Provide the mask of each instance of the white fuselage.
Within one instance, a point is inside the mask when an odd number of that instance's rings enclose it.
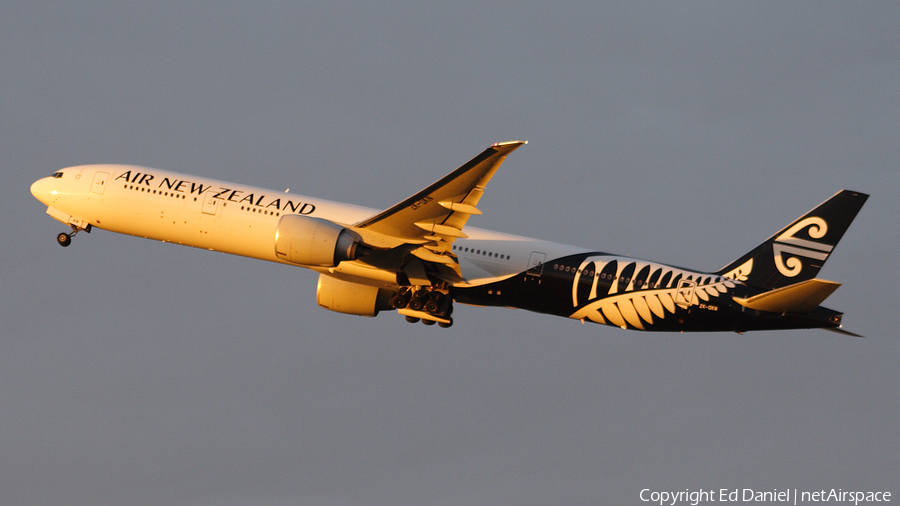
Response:
[[[35,197],[48,206],[48,214],[62,222],[79,228],[96,227],[109,231],[280,263],[289,263],[276,256],[274,244],[275,233],[280,217],[286,214],[297,214],[320,218],[345,226],[359,222],[376,214],[377,210],[274,190],[254,187],[149,168],[124,165],[86,165],[62,169],[52,176],[37,180],[30,188]],[[584,251],[576,247],[466,227],[467,239],[456,239],[452,252],[458,257],[464,285],[471,286],[485,283],[521,272],[531,267],[530,263]],[[309,267],[314,270],[369,284],[389,284],[396,274],[371,268],[356,262],[343,262],[340,266],[328,268]]]

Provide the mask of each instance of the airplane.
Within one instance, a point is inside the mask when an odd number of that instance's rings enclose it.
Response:
[[[793,222],[749,252],[717,271],[704,272],[578,247],[465,226],[470,217],[482,214],[477,207],[487,184],[508,155],[527,141],[494,143],[470,161],[424,189],[382,211],[300,195],[137,166],[101,164],[67,167],[33,183],[31,193],[47,207],[47,214],[71,228],[57,235],[58,244],[68,247],[76,233],[99,229],[306,268],[318,273],[317,305],[341,313],[373,317],[384,311],[395,311],[411,322],[451,327],[454,302],[476,306],[516,308],[639,331],[745,331],[820,328],[856,336],[841,328],[842,313],[819,306],[841,284],[815,278],[869,195],[844,189]]]

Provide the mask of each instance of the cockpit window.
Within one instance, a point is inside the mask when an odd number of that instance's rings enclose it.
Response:
[[[57,172],[52,175],[53,178],[61,178],[63,177],[63,173],[61,172]]]

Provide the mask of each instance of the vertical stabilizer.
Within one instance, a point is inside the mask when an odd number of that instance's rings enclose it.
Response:
[[[742,281],[748,285],[766,289],[778,288],[813,279],[817,274],[869,196],[858,192],[842,190],[768,239],[750,252],[720,270],[715,274]]]

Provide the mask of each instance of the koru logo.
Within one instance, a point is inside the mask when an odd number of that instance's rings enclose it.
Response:
[[[796,238],[795,234],[808,227],[807,233],[811,239],[821,239],[827,232],[828,226],[825,220],[819,217],[809,217],[798,222],[776,238],[773,244],[774,259],[778,272],[787,277],[796,277],[801,271],[804,263],[797,257],[802,257],[824,261],[832,250],[832,246],[809,240]],[[786,260],[783,255],[788,255]]]

